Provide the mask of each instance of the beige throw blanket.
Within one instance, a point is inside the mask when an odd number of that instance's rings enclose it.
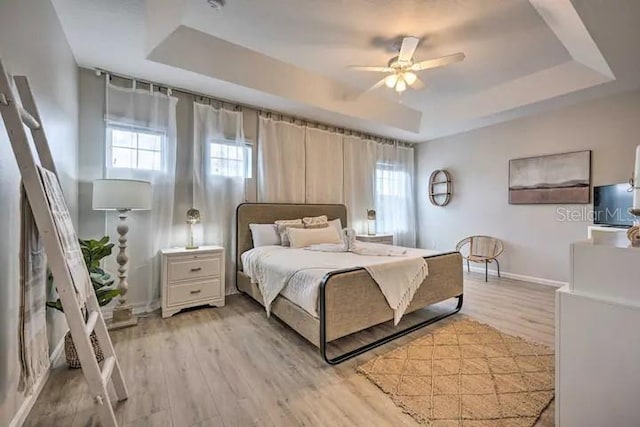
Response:
[[[386,300],[390,307],[394,312],[394,325],[398,324],[410,304],[415,293],[429,273],[428,266],[423,257],[418,258],[408,258],[396,260],[392,263],[387,263],[364,266],[364,267],[378,285]]]
[[[380,288],[394,314],[394,320],[397,324],[409,305],[416,291],[428,274],[428,265],[421,254],[430,255],[424,251],[396,247],[395,250],[403,250],[407,252],[406,256],[361,255],[350,252],[312,251],[304,249],[294,249],[277,246],[264,246],[245,252],[242,256],[243,270],[260,289],[267,314],[270,314],[270,308],[273,301],[289,283],[304,280],[304,286],[296,286],[300,289],[317,289],[326,274],[336,270],[358,267],[365,268]],[[370,244],[363,244],[374,252],[386,245]],[[394,248],[387,245],[385,251]]]

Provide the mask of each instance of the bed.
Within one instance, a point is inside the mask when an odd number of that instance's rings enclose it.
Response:
[[[457,304],[454,309],[406,328],[395,331],[387,336],[342,354],[332,357],[327,354],[327,343],[393,319],[394,315],[379,287],[364,268],[357,267],[331,271],[324,276],[320,285],[317,317],[313,315],[282,295],[278,296],[271,305],[271,313],[319,349],[324,360],[331,365],[340,363],[409,333],[459,312],[463,302],[462,256],[456,251],[425,256],[429,269],[429,274],[416,292],[406,314],[452,298],[457,298]],[[253,244],[249,223],[266,224],[282,219],[289,219],[327,215],[329,220],[340,219],[343,225],[347,227],[347,208],[340,204],[288,204],[246,203],[238,206],[236,214],[236,288],[262,305],[263,299],[259,288],[243,270],[242,254],[252,249]]]

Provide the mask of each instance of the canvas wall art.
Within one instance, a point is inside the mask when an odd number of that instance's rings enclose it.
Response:
[[[509,204],[586,204],[590,203],[591,163],[591,151],[576,152],[527,158],[511,160],[509,170]]]

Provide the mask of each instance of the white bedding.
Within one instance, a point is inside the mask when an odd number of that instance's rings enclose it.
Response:
[[[244,273],[250,277],[253,283],[258,283],[264,296],[265,294],[259,280],[275,270],[280,275],[285,275],[288,279],[279,294],[286,298],[306,311],[314,317],[318,318],[318,300],[320,284],[324,275],[331,271],[348,268],[373,266],[375,265],[401,262],[408,259],[435,255],[441,252],[420,249],[406,248],[406,255],[402,257],[378,256],[361,255],[349,252],[316,252],[303,249],[295,249],[279,246],[265,246],[249,250],[241,255]],[[265,301],[265,307],[269,313],[269,303]]]

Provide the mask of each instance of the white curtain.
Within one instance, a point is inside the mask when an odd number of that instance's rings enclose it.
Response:
[[[377,143],[354,136],[344,136],[344,200],[347,207],[349,227],[354,229],[359,234],[367,233],[367,209],[375,209],[375,176]]]
[[[342,203],[344,199],[343,192],[343,135],[333,132],[307,127],[305,143],[306,175],[305,185],[306,189],[306,203]]]
[[[152,182],[152,207],[150,211],[136,211],[130,213],[128,221],[130,228],[128,236],[129,254],[128,278],[129,284],[128,300],[134,305],[143,304],[148,311],[159,308],[160,293],[160,262],[158,251],[173,244],[171,234],[173,214],[176,159],[176,110],[177,98],[154,91],[152,87],[148,89],[136,89],[135,81],[132,88],[124,88],[107,83],[106,96],[106,116],[107,128],[114,126],[120,129],[151,132],[162,135],[159,167],[154,170],[146,170],[134,168],[114,167],[111,160],[107,157],[105,174],[105,178],[136,179]],[[117,237],[116,228],[119,220],[117,212],[107,212],[106,231],[116,247],[113,253],[117,253]],[[107,259],[106,267],[112,274],[118,271],[114,255]]]
[[[414,148],[401,147],[387,144],[378,144],[376,148],[376,168],[375,175],[376,183],[375,187],[376,229],[378,233],[393,233],[396,245],[411,247],[415,247],[416,239],[414,193],[413,187],[414,173]]]
[[[305,127],[286,122],[273,120],[270,118],[259,116],[258,154],[258,202],[305,203]]]
[[[229,172],[229,167],[224,168],[225,172],[214,170],[211,159],[212,144],[216,144],[216,149],[224,149],[225,145],[237,148],[239,153],[244,153],[245,147],[242,112],[216,108],[194,102],[194,173],[194,207],[200,211],[205,244],[219,245],[226,249],[226,294],[235,292],[234,284],[235,270],[235,215],[236,207],[245,201],[245,186],[246,172],[251,165],[243,164],[241,168],[233,168],[233,173]],[[248,158],[242,154],[241,162],[248,162]],[[241,169],[245,173],[237,173]]]

